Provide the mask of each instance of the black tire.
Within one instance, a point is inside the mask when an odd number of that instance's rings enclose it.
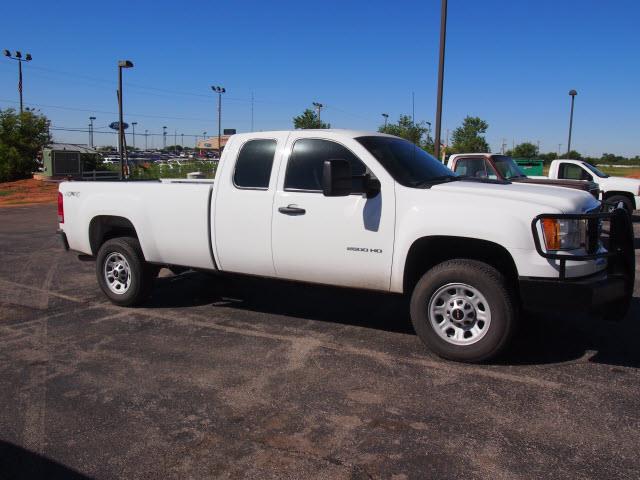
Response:
[[[141,304],[149,297],[155,276],[153,266],[146,263],[138,240],[132,237],[118,237],[106,241],[99,249],[96,262],[96,272],[98,283],[102,291],[114,304],[122,306],[133,306]],[[105,264],[112,254],[121,255],[126,261],[129,267],[128,286],[123,293],[116,293],[109,288],[109,283],[105,274]]]
[[[507,286],[504,276],[494,268],[489,265],[479,261],[464,259],[455,259],[440,263],[425,273],[415,286],[411,297],[410,314],[413,325],[419,337],[431,351],[443,358],[456,361],[474,363],[486,361],[499,355],[508,345],[513,335],[518,319],[518,310],[515,303],[515,296]],[[450,294],[443,287],[456,283],[463,284],[473,288],[487,301],[491,320],[486,324],[476,317],[476,323],[487,328],[482,334],[478,334],[478,340],[473,343],[465,345],[456,345],[441,337],[437,332],[429,317],[429,309],[432,300],[436,303],[438,298]],[[460,327],[459,332],[466,335],[464,329]],[[453,313],[447,313],[448,318],[452,318]],[[435,314],[434,321],[441,317]],[[477,311],[471,306],[472,314]],[[448,330],[442,333],[447,337]],[[473,322],[465,317],[465,321]],[[462,339],[463,342],[472,340]],[[483,304],[477,308],[484,308]],[[438,297],[434,297],[440,291]]]
[[[624,208],[628,215],[632,215],[634,210],[634,206],[632,204],[631,200],[627,197],[623,195],[613,195],[605,200],[605,203],[612,208],[616,207],[621,201]]]

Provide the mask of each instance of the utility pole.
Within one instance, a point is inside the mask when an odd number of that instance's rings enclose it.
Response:
[[[132,122],[132,146],[135,151],[135,127],[137,124],[137,122]]]
[[[148,129],[145,129],[145,151],[149,150],[148,149]]]
[[[505,153],[507,144],[506,143],[506,138],[503,138],[502,141],[501,149],[501,153],[504,155]]]
[[[133,68],[133,62],[126,60],[118,61],[118,95],[119,117],[119,140],[120,162],[120,180],[123,180],[125,176],[125,165],[124,161],[125,149],[124,126],[123,115],[123,104],[122,81],[122,70],[125,68]]]
[[[538,154],[540,154],[540,140],[537,140],[537,146]]]
[[[97,117],[91,116],[89,118],[90,122],[89,127],[89,144],[90,148],[94,148],[94,136],[93,131],[94,127],[93,122],[96,118]]]
[[[25,58],[22,58],[22,53],[17,50],[13,56],[9,50],[5,49],[3,53],[7,57],[14,60],[18,61],[18,68],[19,72],[18,87],[20,107],[20,113],[23,114],[23,92],[22,69],[22,63],[31,61],[32,57],[30,53],[26,53]]]
[[[251,96],[251,132],[255,131],[254,130],[254,94],[252,91]]]
[[[211,89],[216,93],[218,93],[218,153],[220,157],[221,155],[222,148],[221,143],[221,98],[222,94],[226,92],[226,88],[219,86],[211,86]]]
[[[384,117],[384,129],[386,130],[388,122],[388,117],[390,116],[386,113],[384,113],[380,114]]]
[[[558,158],[562,157],[561,156],[561,148],[562,144],[560,142],[558,145]]]
[[[163,126],[163,150],[166,149],[166,141],[167,131],[166,133],[167,127],[165,126]]]
[[[435,157],[439,159],[440,153],[441,130],[442,110],[443,85],[444,77],[445,48],[446,38],[447,8],[447,0],[441,0],[441,14],[440,37],[439,63],[438,72],[437,102],[436,115],[435,141],[434,148]]]
[[[174,154],[177,154],[177,131],[178,130],[174,129]]]
[[[322,125],[321,118],[321,110],[324,106],[324,105],[318,102],[313,102],[312,104],[316,107],[317,111],[318,122],[320,129]]]
[[[412,92],[412,122],[415,126],[415,92]]]
[[[575,96],[577,95],[577,91],[572,89],[568,92],[571,97],[570,119],[569,128],[568,143],[567,152],[567,157],[569,157],[569,153],[571,152],[571,145],[572,127],[574,108],[574,104]]]
[[[184,150],[184,133],[181,133],[181,146]]]

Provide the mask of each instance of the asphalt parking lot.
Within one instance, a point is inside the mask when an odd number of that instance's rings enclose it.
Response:
[[[214,278],[196,272],[158,279],[153,298],[144,308],[124,309],[109,304],[96,285],[93,263],[80,261],[59,247],[54,206],[0,208],[0,478],[370,478],[619,479],[640,477],[640,285],[636,282],[634,303],[624,322],[612,323],[580,317],[536,318],[526,324],[511,354],[498,364],[474,366],[446,362],[431,358],[413,332],[402,298],[350,291],[244,278]],[[636,248],[640,248],[640,217],[635,216]]]

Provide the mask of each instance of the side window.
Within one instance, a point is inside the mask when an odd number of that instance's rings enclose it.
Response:
[[[285,190],[322,191],[322,173],[325,160],[336,159],[343,159],[350,162],[353,176],[366,174],[367,169],[363,162],[349,150],[341,145],[331,141],[319,139],[300,139],[295,142],[287,167],[284,184]],[[354,178],[354,193],[362,191],[361,182]]]
[[[268,189],[272,166],[277,143],[275,140],[267,139],[249,140],[244,144],[239,152],[235,167],[233,181],[235,186],[241,188],[264,189]]]
[[[592,180],[592,178],[583,168],[578,165],[569,163],[561,163],[559,169],[559,179],[582,180]]]
[[[461,175],[479,178],[483,178],[487,176],[485,165],[485,160],[482,158],[460,158],[456,163],[455,168],[455,172]]]

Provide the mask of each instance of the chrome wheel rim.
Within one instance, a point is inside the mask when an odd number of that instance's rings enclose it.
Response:
[[[491,312],[489,304],[483,294],[477,288],[461,283],[450,283],[439,288],[431,297],[428,304],[428,311],[430,324],[439,337],[451,344],[458,345],[470,345],[477,342],[483,338],[489,329],[491,321]]]
[[[104,278],[109,289],[113,293],[121,295],[127,292],[131,283],[131,271],[128,262],[124,256],[116,251],[107,255],[104,264]]]

